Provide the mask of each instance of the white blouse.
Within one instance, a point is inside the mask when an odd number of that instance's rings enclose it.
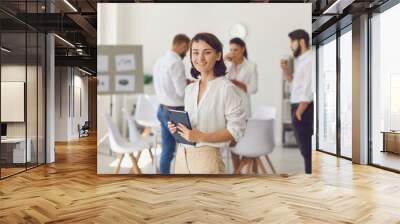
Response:
[[[247,88],[247,93],[246,93],[240,89],[242,93],[242,97],[247,101],[246,104],[246,109],[247,117],[251,117],[251,102],[250,95],[253,94],[257,93],[258,87],[258,73],[256,64],[246,59],[245,58],[241,65],[236,66],[232,63],[231,62],[227,62],[227,70],[228,74],[227,75],[228,79],[233,80],[237,80],[246,84]]]
[[[190,121],[193,128],[198,128],[201,132],[210,133],[218,131],[222,129],[227,129],[237,143],[243,135],[246,128],[246,122],[245,103],[239,92],[240,90],[233,85],[224,75],[208,82],[207,88],[199,102],[197,103],[200,79],[186,87],[185,92],[185,97],[184,101],[185,105],[185,111],[188,112]],[[229,146],[229,141],[227,142],[213,143],[201,142],[196,143],[196,147],[206,146],[210,146],[219,148]]]
[[[242,63],[243,64],[240,64],[237,71],[235,67],[232,62],[226,63],[228,68],[227,67],[228,76],[227,74],[228,79],[234,79],[242,82],[246,84],[247,88],[247,93],[249,94],[253,94],[257,93],[258,87],[258,73],[256,64],[251,61],[244,59]]]

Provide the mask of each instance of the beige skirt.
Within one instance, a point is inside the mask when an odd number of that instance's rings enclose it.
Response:
[[[225,174],[225,166],[221,156],[220,150],[217,148],[206,146],[193,148],[182,146],[184,145],[178,145],[176,157],[175,168],[175,174]]]

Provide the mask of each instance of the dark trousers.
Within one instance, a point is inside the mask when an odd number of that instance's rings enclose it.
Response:
[[[168,128],[168,109],[162,105],[161,104],[158,110],[157,117],[161,124],[161,136],[162,150],[160,158],[160,173],[163,174],[170,174],[170,167],[173,156],[176,150],[176,142],[173,136],[170,132]],[[184,110],[184,107],[175,107],[172,109],[177,110]]]
[[[312,171],[312,145],[313,123],[313,116],[314,110],[313,103],[310,103],[302,115],[301,122],[296,117],[296,111],[298,107],[298,104],[292,104],[291,108],[292,122],[296,138],[301,151],[301,153],[304,159],[305,167],[305,172],[310,175]]]

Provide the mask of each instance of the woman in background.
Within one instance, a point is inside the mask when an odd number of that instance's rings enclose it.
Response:
[[[257,68],[256,64],[248,59],[248,55],[245,42],[239,38],[234,38],[230,40],[230,51],[224,58],[228,65],[228,78],[231,82],[242,90],[241,94],[244,99],[246,106],[246,114],[247,118],[251,118],[251,106],[250,95],[256,93],[258,89],[258,75]],[[239,166],[240,160],[239,156],[231,152],[233,166],[235,171],[238,166]],[[233,147],[237,144],[234,140],[229,146]]]
[[[225,172],[225,168],[220,153],[220,148],[227,147],[231,141],[237,141],[243,136],[246,125],[246,120],[245,105],[238,89],[226,77],[226,67],[223,58],[222,45],[218,38],[212,34],[208,33],[198,33],[192,40],[190,44],[190,56],[192,65],[191,74],[197,80],[185,88],[184,104],[192,126],[192,131],[181,124],[175,125],[169,122],[168,126],[173,135],[177,130],[180,135],[188,141],[197,143],[195,147],[181,144],[178,147],[175,166],[175,173],[194,174],[220,174]]]

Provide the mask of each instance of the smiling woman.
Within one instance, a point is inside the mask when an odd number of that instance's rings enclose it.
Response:
[[[229,142],[234,140],[237,141],[243,136],[246,124],[245,105],[236,87],[225,77],[226,71],[226,67],[222,58],[222,44],[215,35],[208,33],[199,33],[192,39],[190,47],[190,54],[192,67],[191,71],[192,77],[199,78],[185,89],[185,109],[188,113],[193,129],[189,129],[181,124],[175,125],[169,122],[169,128],[172,133],[178,132],[182,137],[191,142],[197,142],[195,147],[181,144],[178,148],[176,159],[175,170],[175,174],[219,174],[224,173],[225,168],[220,153],[220,148],[228,146]]]
[[[208,33],[198,33],[192,40],[190,47],[190,56],[192,65],[191,74],[196,80],[200,76],[202,72],[212,72],[215,77],[224,76],[226,72],[226,66],[223,60],[221,60],[222,54],[222,45],[215,35]]]

